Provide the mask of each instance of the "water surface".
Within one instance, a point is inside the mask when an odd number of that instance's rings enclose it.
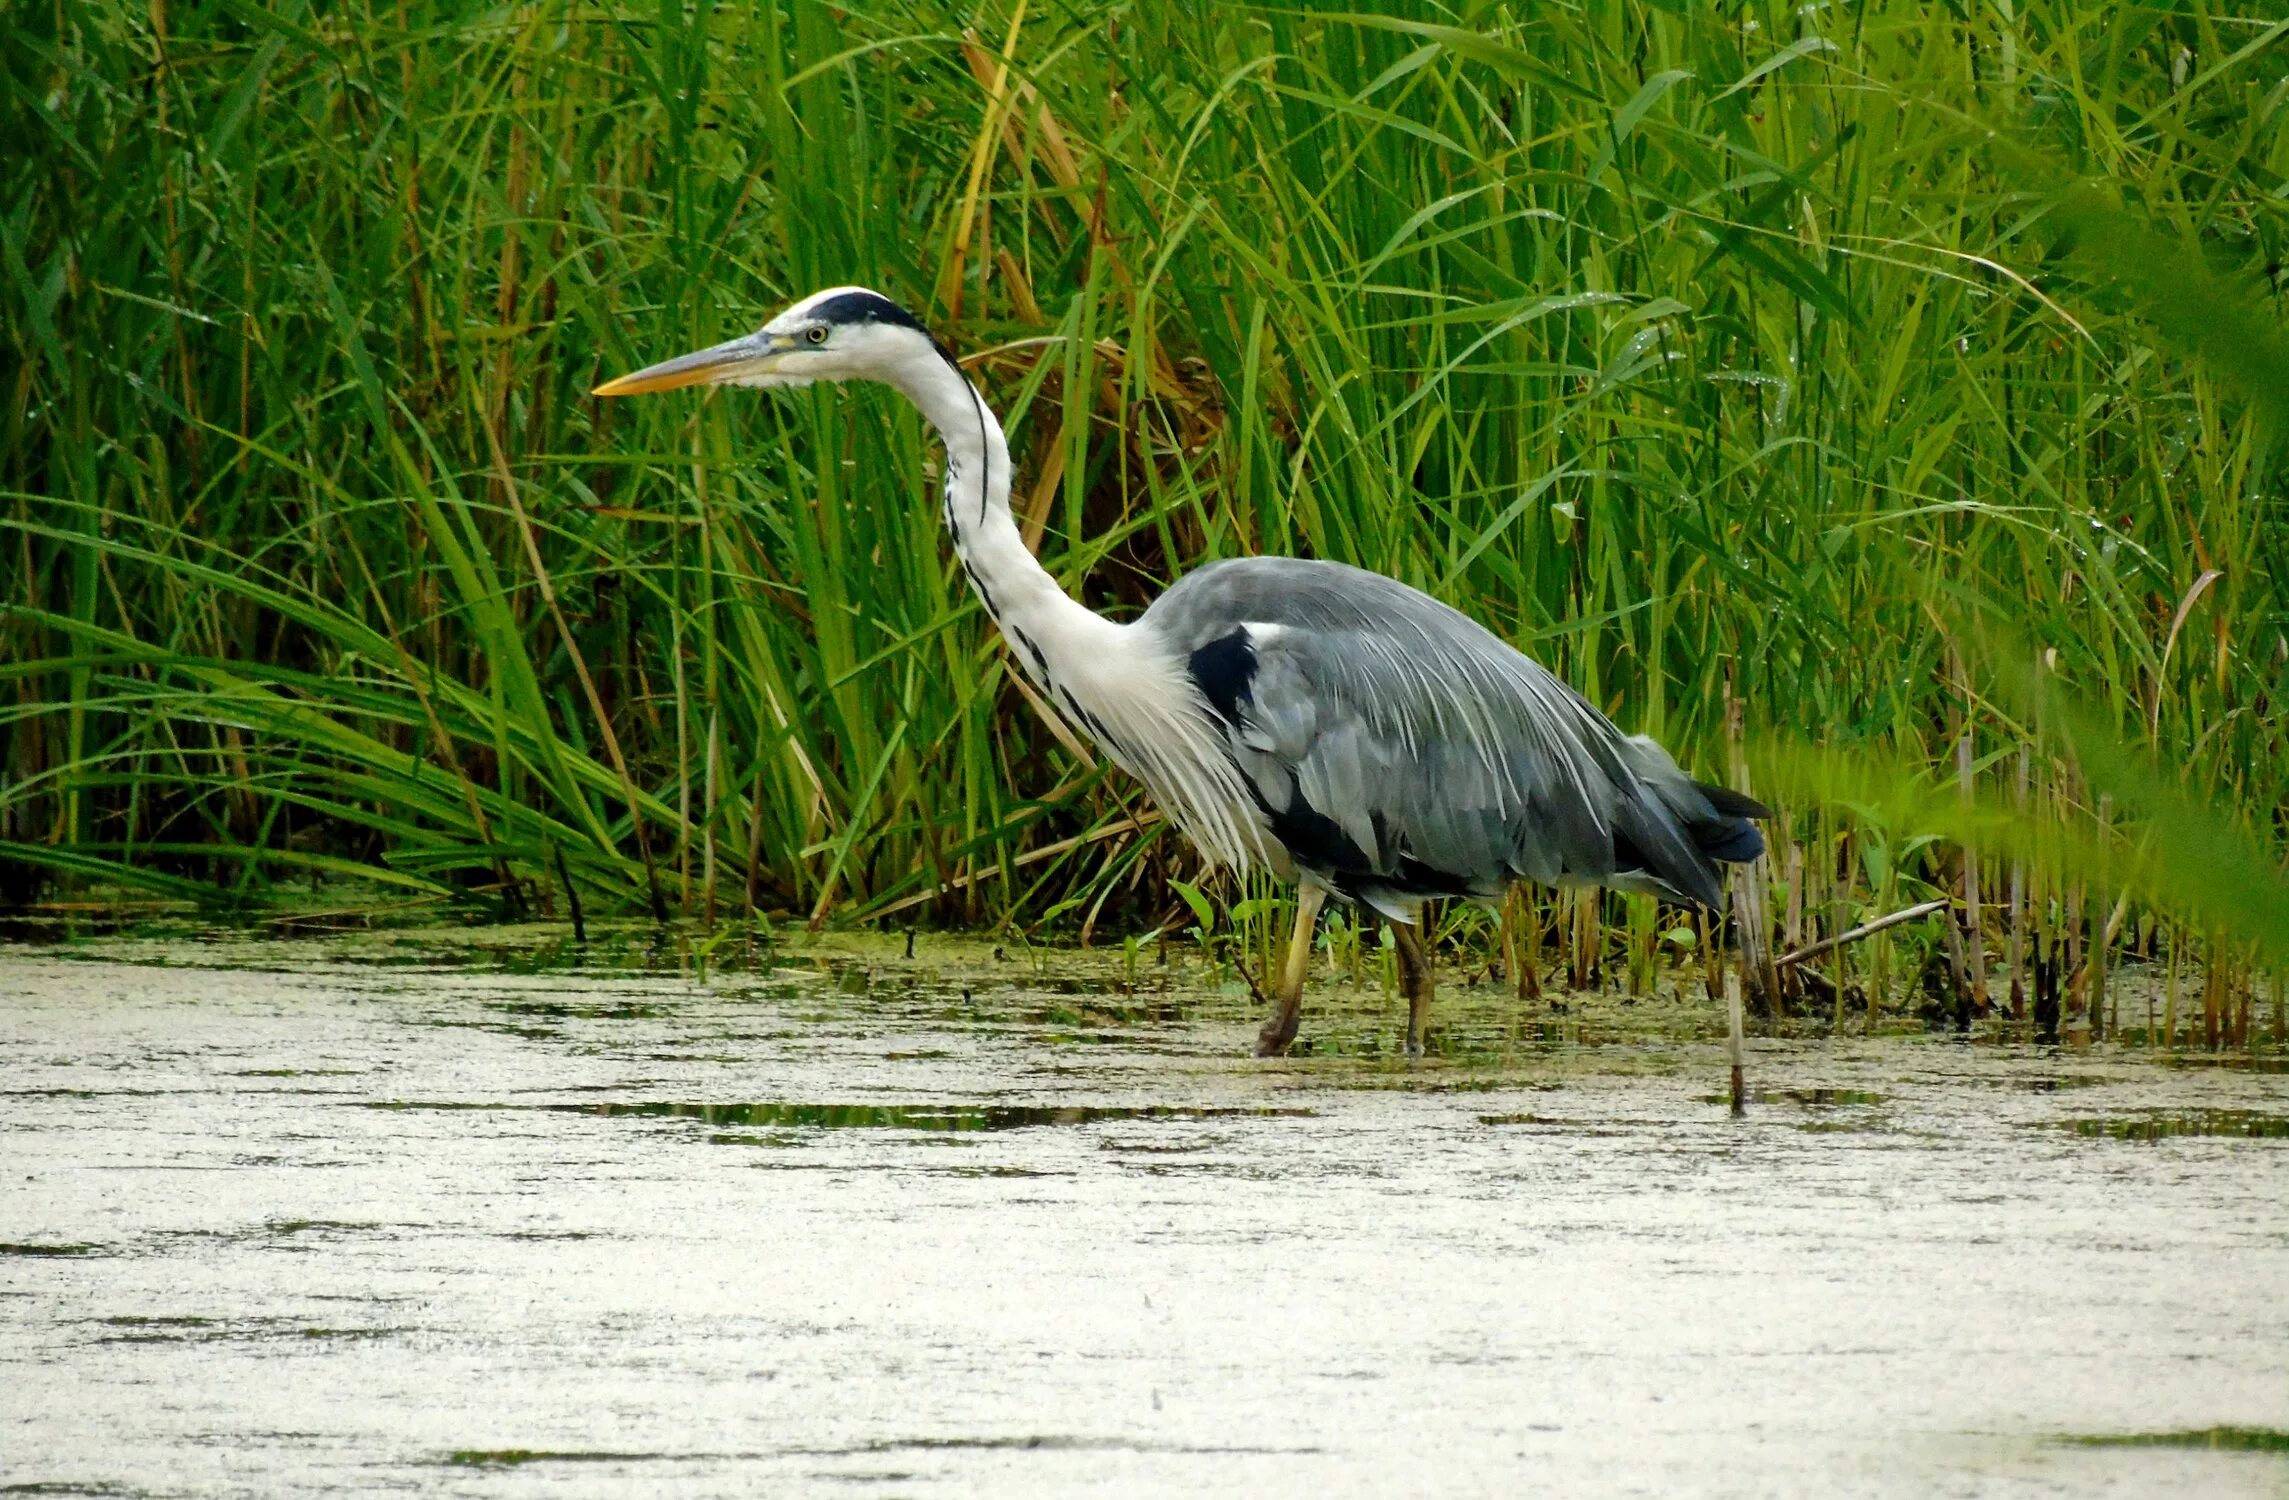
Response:
[[[1055,957],[949,969],[897,955],[782,954],[740,973],[534,966],[460,954],[378,964],[317,945],[189,950],[115,943],[0,953],[0,1494],[1007,1494],[1011,1493],[1817,1495],[2289,1495],[2289,1076],[1934,1040],[1758,1045],[1749,1117],[1727,1119],[1715,1048],[1643,1036],[1545,1046],[1543,1018],[1457,986],[1434,1057],[1415,1066],[1386,1056],[1397,1008],[1369,990],[1306,1017],[1328,1055],[1266,1065],[1243,1055],[1254,1025],[1243,998]]]

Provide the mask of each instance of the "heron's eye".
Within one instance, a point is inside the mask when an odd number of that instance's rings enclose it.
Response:
[[[812,345],[819,345],[825,343],[828,336],[828,330],[823,326],[813,326],[807,332],[805,336]]]

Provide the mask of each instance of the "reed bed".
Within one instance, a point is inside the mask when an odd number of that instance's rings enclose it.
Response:
[[[1094,606],[1124,614],[1200,560],[1263,551],[1338,558],[1386,571],[1470,609],[1617,717],[1782,808],[1729,935],[1651,901],[1544,894],[1446,920],[1456,952],[1528,987],[1650,982],[1737,937],[1760,1003],[1861,1025],[1906,1009],[2234,1045],[2282,1028],[2279,858],[2289,759],[2281,291],[2289,153],[2289,31],[2261,5],[1780,6],[1407,7],[1389,15],[1174,5],[690,7],[57,3],[11,12],[0,208],[0,903],[92,899],[516,915],[632,911],[702,922],[928,921],[1100,938],[1192,923],[1263,952],[1277,893],[1210,886],[1204,915],[1167,893],[1200,872],[1143,799],[1023,692],[937,536],[925,436],[903,404],[878,391],[596,403],[598,378],[741,330],[815,286],[863,281],[922,309],[989,390],[1014,435],[1023,523],[1052,570]],[[2167,976],[2168,1020],[2106,1000],[2126,961]],[[1935,898],[1933,915],[1791,965],[1789,952]]]

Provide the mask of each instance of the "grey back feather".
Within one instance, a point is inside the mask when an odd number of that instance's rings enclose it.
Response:
[[[1188,655],[1244,632],[1246,652],[1228,687],[1227,742],[1265,811],[1298,860],[1343,891],[1385,909],[1408,909],[1426,893],[1494,895],[1514,879],[1615,884],[1718,906],[1722,900],[1710,830],[1741,828],[1650,739],[1628,737],[1563,682],[1467,616],[1391,578],[1338,564],[1278,558],[1223,561],[1189,574],[1143,616],[1171,647]]]

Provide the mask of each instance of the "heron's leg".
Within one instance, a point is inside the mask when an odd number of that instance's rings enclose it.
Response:
[[[1284,1053],[1296,1036],[1300,1019],[1300,1004],[1312,950],[1315,926],[1326,895],[1325,888],[1307,881],[1298,888],[1296,920],[1279,983],[1276,1012],[1262,1025],[1256,1048],[1256,1056],[1275,1056]]]
[[[1431,918],[1426,907],[1413,924],[1393,922],[1391,928],[1396,947],[1402,990],[1409,1000],[1409,1013],[1405,1045],[1410,1056],[1421,1056],[1434,984],[1431,965],[1423,934],[1423,927]]]

